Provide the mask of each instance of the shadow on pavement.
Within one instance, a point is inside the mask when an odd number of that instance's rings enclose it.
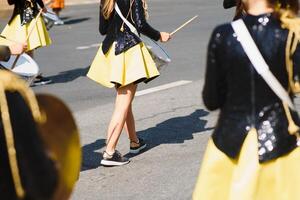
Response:
[[[88,17],[83,17],[85,18],[70,19],[64,20],[64,24],[66,25],[70,25],[79,23],[90,20],[92,18]]]
[[[138,132],[138,136],[146,140],[147,148],[140,153],[143,153],[150,150],[153,148],[162,144],[178,144],[183,143],[187,140],[193,139],[193,134],[198,133],[196,134],[200,134],[203,132],[208,130],[212,130],[214,128],[206,128],[207,120],[200,119],[206,116],[210,113],[202,109],[199,109],[187,116],[171,118],[163,122],[158,124],[154,127]],[[129,158],[136,156],[136,155],[128,153],[128,154],[124,155]]]
[[[52,83],[50,84],[63,83],[70,82],[75,80],[80,77],[86,76],[87,73],[90,67],[90,66],[83,68],[79,68],[66,71],[61,72],[57,75],[51,76],[46,77],[52,80]]]
[[[205,128],[207,121],[200,118],[207,116],[210,113],[202,109],[199,109],[187,116],[171,118],[163,122],[158,124],[154,127],[138,132],[138,136],[146,140],[148,147],[140,153],[140,154],[150,150],[153,148],[162,144],[176,144],[183,143],[187,140],[193,139],[193,134],[197,133],[198,134],[208,130],[212,130],[214,128]],[[102,158],[102,154],[95,151],[99,150],[105,146],[105,139],[100,139],[93,143],[86,145],[82,148],[83,152],[83,160],[82,167],[81,171],[85,171],[96,168],[100,166],[100,162]],[[126,157],[131,158],[137,155],[135,155],[130,153],[125,155]]]
[[[82,147],[82,153],[83,157],[82,160],[82,164],[81,171],[86,171],[92,169],[94,169],[100,166],[100,164],[102,157],[102,153],[98,152],[96,152],[105,146],[105,139],[99,139],[93,143],[86,145]]]

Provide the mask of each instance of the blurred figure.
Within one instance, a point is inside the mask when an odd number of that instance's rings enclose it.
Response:
[[[26,86],[25,82],[7,70],[0,70],[0,129],[0,187],[1,199],[10,200],[68,200],[75,184],[78,179],[81,162],[81,151],[78,130],[70,111],[61,101],[51,96],[45,95],[41,95],[35,96],[31,90]],[[26,49],[26,45],[16,44],[9,47],[5,46],[0,46],[0,61],[7,61],[11,54],[20,54]],[[65,121],[62,127],[61,121]]]
[[[45,4],[50,6],[55,14],[59,17],[60,17],[60,13],[65,6],[64,0],[44,0]],[[65,23],[61,20],[58,20],[53,23],[56,25],[62,25]]]
[[[297,113],[290,111],[278,96],[274,92],[262,77],[257,72],[244,50],[231,24],[225,24],[215,28],[210,39],[207,56],[207,65],[203,95],[204,104],[210,110],[220,109],[218,122],[207,147],[193,195],[193,200],[263,200],[267,199],[278,200],[300,200],[299,188],[300,182],[299,166],[300,162],[299,131],[300,120]],[[246,12],[241,18],[272,73],[291,97],[295,91],[299,92],[300,62],[300,22],[297,16],[299,7],[298,0],[242,0],[242,6]]]

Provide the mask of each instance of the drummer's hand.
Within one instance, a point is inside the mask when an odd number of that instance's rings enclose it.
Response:
[[[160,32],[160,41],[162,42],[166,42],[170,40],[171,38],[171,37],[170,33],[164,32]]]
[[[9,46],[9,48],[11,52],[12,55],[18,55],[23,53],[27,48],[27,44],[16,43],[14,44]]]

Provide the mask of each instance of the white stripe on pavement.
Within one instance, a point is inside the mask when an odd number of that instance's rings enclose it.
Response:
[[[192,83],[192,81],[182,80],[181,81],[177,81],[172,83],[167,84],[156,87],[151,88],[144,90],[136,92],[136,95],[134,96],[141,96],[152,93],[160,91],[165,90],[176,87],[184,85],[191,83]]]
[[[78,50],[84,50],[92,48],[97,48],[101,45],[99,43],[95,43],[95,44],[88,45],[86,46],[81,46],[75,48]]]

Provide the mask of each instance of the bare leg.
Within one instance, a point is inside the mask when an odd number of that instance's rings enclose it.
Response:
[[[130,85],[120,88],[117,89],[117,93],[114,111],[108,128],[107,141],[106,152],[111,155],[115,150],[118,141],[123,128],[128,114],[131,103],[134,97],[137,86],[133,84],[130,84]]]
[[[134,142],[138,143],[138,138],[136,134],[135,123],[133,114],[132,109],[132,105],[130,105],[127,116],[124,128],[125,128],[126,131],[130,140],[130,141],[134,141]]]

